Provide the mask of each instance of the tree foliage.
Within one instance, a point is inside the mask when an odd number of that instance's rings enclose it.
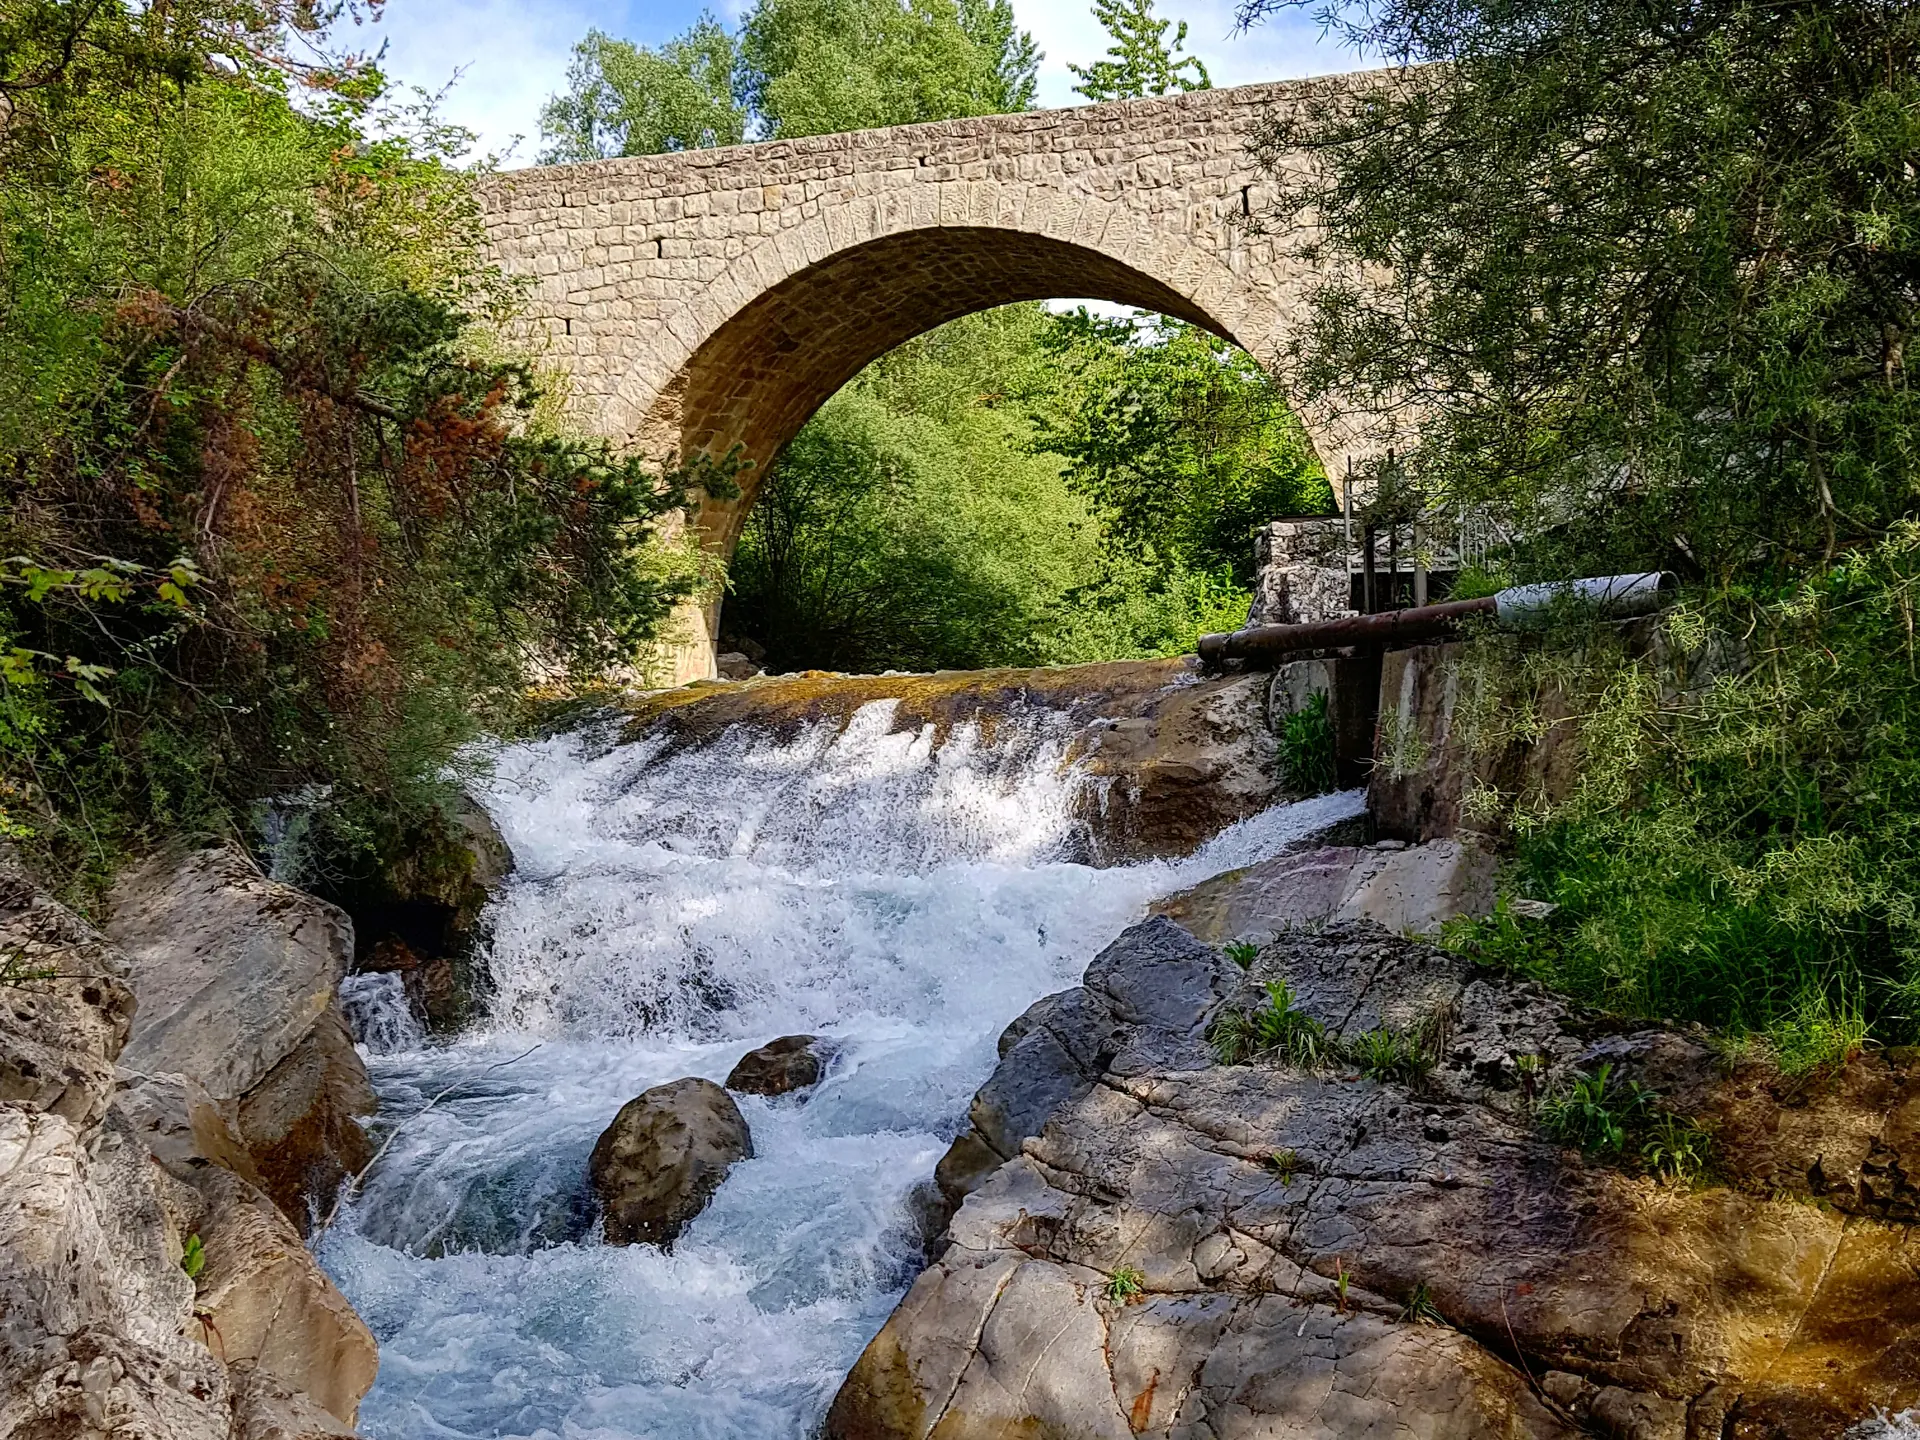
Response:
[[[327,56],[324,23],[341,12],[213,1],[134,8],[109,0],[52,1],[9,14],[0,76],[10,108],[0,135],[0,551],[0,824],[54,845],[79,840],[96,861],[145,825],[229,828],[257,797],[309,784],[389,798],[422,791],[491,706],[510,702],[532,671],[624,661],[686,587],[640,549],[653,519],[678,502],[680,481],[546,426],[537,376],[491,337],[516,294],[482,259],[478,211],[431,112],[398,104],[375,69]]]
[[[1180,21],[1170,44],[1165,36],[1173,21],[1155,17],[1153,0],[1095,0],[1092,11],[1113,40],[1105,57],[1084,68],[1069,62],[1068,69],[1079,79],[1074,91],[1093,102],[1143,98],[1210,88],[1211,82],[1204,63],[1196,56],[1182,53],[1188,33],[1188,23]]]
[[[654,50],[592,30],[572,51],[567,92],[550,97],[541,114],[545,164],[740,144],[746,136],[747,112],[735,93],[739,50],[732,35],[707,12],[683,35]]]
[[[1652,655],[1634,659],[1588,627],[1529,644],[1488,641],[1463,677],[1455,730],[1501,743],[1577,723],[1586,774],[1570,801],[1478,792],[1468,810],[1515,828],[1519,847],[1511,884],[1560,906],[1544,927],[1496,916],[1464,942],[1619,1011],[1682,1016],[1764,1039],[1790,1070],[1837,1058],[1869,1036],[1909,1041],[1920,1033],[1920,933],[1916,929],[1913,610],[1919,419],[1907,365],[1920,272],[1920,11],[1909,4],[1768,0],[1337,0],[1321,9],[1341,37],[1414,66],[1390,76],[1327,80],[1295,114],[1272,117],[1260,140],[1282,195],[1265,228],[1282,236],[1310,206],[1324,227],[1305,244],[1327,277],[1289,364],[1295,385],[1322,405],[1415,411],[1421,436],[1391,468],[1430,498],[1466,500],[1492,514],[1512,542],[1496,558],[1519,579],[1669,566],[1695,582]],[[1247,18],[1284,6],[1253,0]]]
[[[1272,378],[1245,352],[1194,326],[1163,318],[1144,323],[1093,316],[1083,309],[1056,320],[1044,340],[1051,362],[1033,396],[1041,419],[1038,443],[1067,461],[1069,480],[1107,516],[1116,539],[1145,560],[1232,574],[1242,585],[1252,579],[1252,532],[1278,515],[1331,513],[1333,497],[1306,435]]]
[[[1909,5],[1792,0],[1359,0],[1324,7],[1336,33],[1376,53],[1422,64],[1386,80],[1356,76],[1320,82],[1311,103],[1269,119],[1259,145],[1282,190],[1267,227],[1282,235],[1309,208],[1325,228],[1307,247],[1344,263],[1314,297],[1314,322],[1291,361],[1299,392],[1330,405],[1418,408],[1423,439],[1397,459],[1426,491],[1492,505],[1509,515],[1539,567],[1670,563],[1719,584],[1745,573],[1783,575],[1879,537],[1914,504],[1916,402],[1906,374],[1920,279],[1920,11]],[[1358,283],[1359,266],[1391,267],[1387,285]],[[1304,171],[1285,159],[1303,150],[1318,162]],[[1252,0],[1247,18],[1284,4]]]
[[[567,92],[551,97],[541,117],[548,160],[572,160],[737,143],[743,138],[789,137],[1020,110],[1032,104],[1039,56],[1030,37],[1017,28],[1009,0],[759,0],[734,36],[706,14],[686,33],[654,51],[592,31],[575,49]]]
[[[723,622],[731,634],[764,644],[773,668],[900,669],[1079,662],[1191,652],[1198,635],[1243,623],[1249,599],[1232,562],[1251,558],[1246,519],[1266,499],[1287,509],[1303,476],[1325,491],[1284,405],[1246,358],[1172,322],[1143,331],[1018,304],[948,324],[881,358],[824,408],[780,458],[761,489],[736,558]],[[1126,417],[1146,448],[1101,483],[1085,483],[1060,455],[1063,435],[1097,434],[1087,453],[1108,456],[1127,439],[1104,428],[1111,416]],[[1298,472],[1276,464],[1262,442],[1278,437]],[[1082,405],[1105,408],[1082,420]]]

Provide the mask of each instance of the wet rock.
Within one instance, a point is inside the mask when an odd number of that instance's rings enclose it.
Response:
[[[1433,933],[1449,918],[1489,913],[1493,905],[1496,862],[1489,851],[1471,842],[1441,840],[1408,849],[1338,846],[1292,850],[1240,870],[1228,872],[1154,903],[1153,912],[1171,917],[1207,943],[1218,945],[1237,940],[1263,941],[1288,926],[1339,918],[1375,921],[1394,933]]]
[[[161,854],[128,872],[113,888],[107,934],[126,954],[139,1009],[121,1064],[139,1074],[190,1076],[228,1116],[252,1160],[254,1174],[297,1225],[329,1206],[342,1176],[361,1169],[370,1154],[357,1118],[375,1108],[370,1082],[340,1018],[336,994],[354,947],[351,923],[337,907],[261,875],[246,856],[225,848],[188,855]]]
[[[274,1376],[248,1361],[230,1366],[233,1389],[233,1440],[327,1440],[355,1436],[354,1428],[313,1401],[309,1396],[287,1389]]]
[[[936,1180],[949,1205],[955,1207],[1036,1134],[1059,1107],[1086,1094],[1125,1050],[1127,1067],[1145,1065],[1154,1057],[1190,1055],[1202,1018],[1231,985],[1221,957],[1170,921],[1156,918],[1129,930],[1090,963],[1083,986],[1042,998],[1008,1026],[999,1040],[1000,1063],[970,1104],[970,1128],[955,1140],[936,1170]]]
[[[1092,773],[1110,780],[1112,787],[1089,815],[1099,863],[1130,863],[1141,859],[1187,855],[1225,827],[1283,800],[1277,742],[1267,722],[1267,676],[1246,675],[1170,688],[1139,714],[1110,721],[1090,737],[1087,763]]]
[[[938,1256],[854,1367],[829,1416],[834,1440],[1010,1433],[1203,1437],[1281,1435],[1557,1436],[1590,1431],[1644,1440],[1727,1434],[1813,1440],[1920,1401],[1920,1305],[1907,1278],[1915,1261],[1909,1227],[1869,1218],[1910,1140],[1910,1072],[1896,1056],[1806,1098],[1809,1116],[1768,1129],[1757,1118],[1769,1101],[1753,1078],[1724,1080],[1703,1044],[1657,1027],[1612,1035],[1559,999],[1373,925],[1343,921],[1285,932],[1244,975],[1223,973],[1137,927],[1090,965],[1084,989],[1116,1022],[1110,1060],[963,1200]],[[1731,1183],[1686,1190],[1593,1162],[1541,1135],[1523,1090],[1499,1061],[1535,1054],[1551,1082],[1597,1057],[1727,1119],[1719,1161]],[[1214,1063],[1194,1045],[1210,1013],[1254,1003],[1263,980],[1288,982],[1303,1009],[1337,1032],[1428,1026],[1438,1063],[1418,1090],[1341,1071]],[[1819,1155],[1833,1158],[1835,1199],[1824,1209],[1788,1197]],[[1007,1057],[1044,1029],[1044,1017],[1015,1038]]]
[[[355,971],[399,973],[418,1018],[433,1033],[454,1033],[471,1022],[491,985],[484,964],[484,908],[513,869],[512,853],[488,812],[463,794],[444,809],[435,809],[376,838],[374,854],[334,858],[322,892],[352,915],[356,938]]]
[[[750,1129],[726,1090],[708,1080],[689,1078],[656,1087],[628,1102],[597,1141],[589,1161],[589,1176],[604,1209],[604,1234],[608,1244],[655,1244],[669,1249],[684,1227],[703,1210],[735,1161],[753,1157]]]
[[[238,1178],[216,1168],[202,1178],[198,1188],[208,1204],[201,1234],[207,1263],[198,1280],[197,1312],[204,1315],[209,1342],[228,1366],[246,1364],[267,1375],[285,1390],[302,1394],[348,1427],[355,1422],[359,1402],[377,1376],[378,1350],[371,1333],[308,1252],[291,1223],[267,1197]]]
[[[749,1052],[733,1068],[726,1079],[725,1088],[740,1093],[768,1096],[779,1096],[817,1084],[833,1051],[830,1043],[817,1036],[797,1035],[782,1037]]]
[[[281,1208],[305,1226],[314,1207],[330,1204],[343,1180],[366,1167],[374,1150],[357,1117],[375,1112],[378,1101],[337,1005],[323,1014],[300,1044],[238,1102],[238,1131],[245,1139],[259,1183]]]

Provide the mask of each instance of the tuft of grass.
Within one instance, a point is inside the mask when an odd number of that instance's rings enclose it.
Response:
[[[1692,1120],[1662,1111],[1654,1120],[1641,1147],[1640,1158],[1649,1173],[1660,1179],[1679,1185],[1690,1185],[1704,1178],[1711,1160],[1711,1135]]]
[[[1402,1323],[1441,1326],[1447,1323],[1432,1296],[1428,1286],[1424,1281],[1416,1284],[1398,1318]]]
[[[1401,1031],[1383,1027],[1363,1033],[1341,1046],[1346,1057],[1366,1076],[1377,1081],[1399,1083],[1414,1089],[1424,1085],[1436,1065],[1426,1031]]]
[[[206,1255],[201,1237],[196,1233],[189,1236],[183,1247],[183,1253],[180,1263],[182,1269],[190,1279],[198,1279],[206,1263]]]
[[[1220,1064],[1239,1065],[1268,1054],[1305,1070],[1323,1066],[1334,1054],[1335,1044],[1320,1022],[1296,1008],[1289,986],[1283,981],[1266,982],[1267,1004],[1253,1012],[1229,1011],[1214,1020],[1207,1037]]]
[[[1856,995],[1843,989],[1838,995],[1810,986],[1802,989],[1791,1010],[1768,1026],[1763,1036],[1781,1073],[1795,1077],[1826,1066],[1843,1063],[1865,1046],[1869,1032],[1868,1021]]]
[[[1113,1270],[1104,1288],[1105,1298],[1116,1304],[1127,1305],[1135,1303],[1144,1295],[1145,1276],[1142,1271],[1128,1266]]]
[[[31,965],[23,948],[4,956],[0,956],[0,986],[18,986],[58,978],[58,972],[55,968]]]
[[[1546,1058],[1537,1052],[1516,1053],[1512,1056],[1521,1087],[1523,1102],[1531,1108],[1540,1098],[1540,1086],[1546,1067]]]
[[[1335,1289],[1338,1313],[1346,1315],[1348,1295],[1351,1275],[1345,1266],[1342,1257],[1336,1257]]]
[[[1626,1148],[1630,1132],[1649,1120],[1653,1109],[1653,1094],[1632,1081],[1616,1087],[1612,1080],[1612,1064],[1602,1064],[1593,1075],[1576,1072],[1567,1084],[1548,1094],[1539,1106],[1540,1127],[1556,1141],[1578,1147],[1589,1154],[1620,1155]]]
[[[1244,971],[1250,968],[1259,955],[1259,946],[1251,942],[1243,941],[1233,941],[1223,946],[1223,954]]]
[[[1320,692],[1311,695],[1303,705],[1286,716],[1277,736],[1282,773],[1287,789],[1299,797],[1328,793],[1338,788],[1335,737],[1329,713],[1327,694]]]
[[[1275,1175],[1282,1186],[1290,1186],[1302,1168],[1297,1152],[1292,1147],[1271,1152],[1262,1162],[1263,1166]]]

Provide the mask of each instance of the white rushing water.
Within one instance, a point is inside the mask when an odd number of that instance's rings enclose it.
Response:
[[[1068,736],[1053,716],[997,725],[992,748],[969,730],[891,734],[892,701],[863,708],[845,730],[823,723],[786,742],[741,729],[702,749],[668,756],[654,740],[620,747],[593,731],[505,749],[484,797],[512,847],[518,870],[495,906],[491,1021],[453,1046],[425,1047],[389,977],[368,977],[352,995],[387,1124],[461,1080],[469,1083],[407,1124],[322,1249],[323,1260],[380,1340],[381,1374],[360,1415],[373,1440],[462,1436],[638,1436],[658,1440],[801,1440],[812,1433],[843,1376],[919,1266],[908,1192],[929,1175],[993,1064],[998,1032],[1037,997],[1076,982],[1087,961],[1161,894],[1279,850],[1289,839],[1360,810],[1357,794],[1272,810],[1226,832],[1189,861],[1097,870],[1068,862],[1081,777],[1063,762]],[[739,1098],[756,1145],[672,1250],[599,1245],[584,1184],[588,1151],[620,1105],[648,1087],[690,1074],[720,1080],[745,1050],[791,1032],[829,1035],[842,1047],[825,1080],[805,1098]]]

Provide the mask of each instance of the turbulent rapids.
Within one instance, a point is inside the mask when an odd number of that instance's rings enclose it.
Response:
[[[1358,795],[1268,809],[1220,833],[1191,858],[1098,869],[1084,865],[1083,815],[1102,780],[1077,752],[1074,726],[1056,709],[1026,706],[989,725],[900,723],[899,701],[878,698],[843,716],[777,727],[738,724],[693,746],[660,732],[622,743],[614,721],[500,751],[484,799],[513,848],[518,870],[493,908],[490,1017],[453,1046],[425,1047],[387,976],[356,978],[350,998],[394,1143],[324,1246],[323,1260],[380,1339],[382,1370],[360,1416],[368,1436],[627,1435],[673,1440],[766,1440],[811,1434],[838,1384],[922,1264],[914,1201],[994,1063],[997,1034],[1035,998],[1075,982],[1089,958],[1163,893],[1275,852],[1292,839],[1360,809]],[[829,1035],[840,1047],[824,1082],[802,1099],[739,1097],[756,1145],[671,1252],[600,1245],[584,1172],[593,1140],[627,1098],[682,1075],[721,1079],[746,1049],[796,1031]]]

